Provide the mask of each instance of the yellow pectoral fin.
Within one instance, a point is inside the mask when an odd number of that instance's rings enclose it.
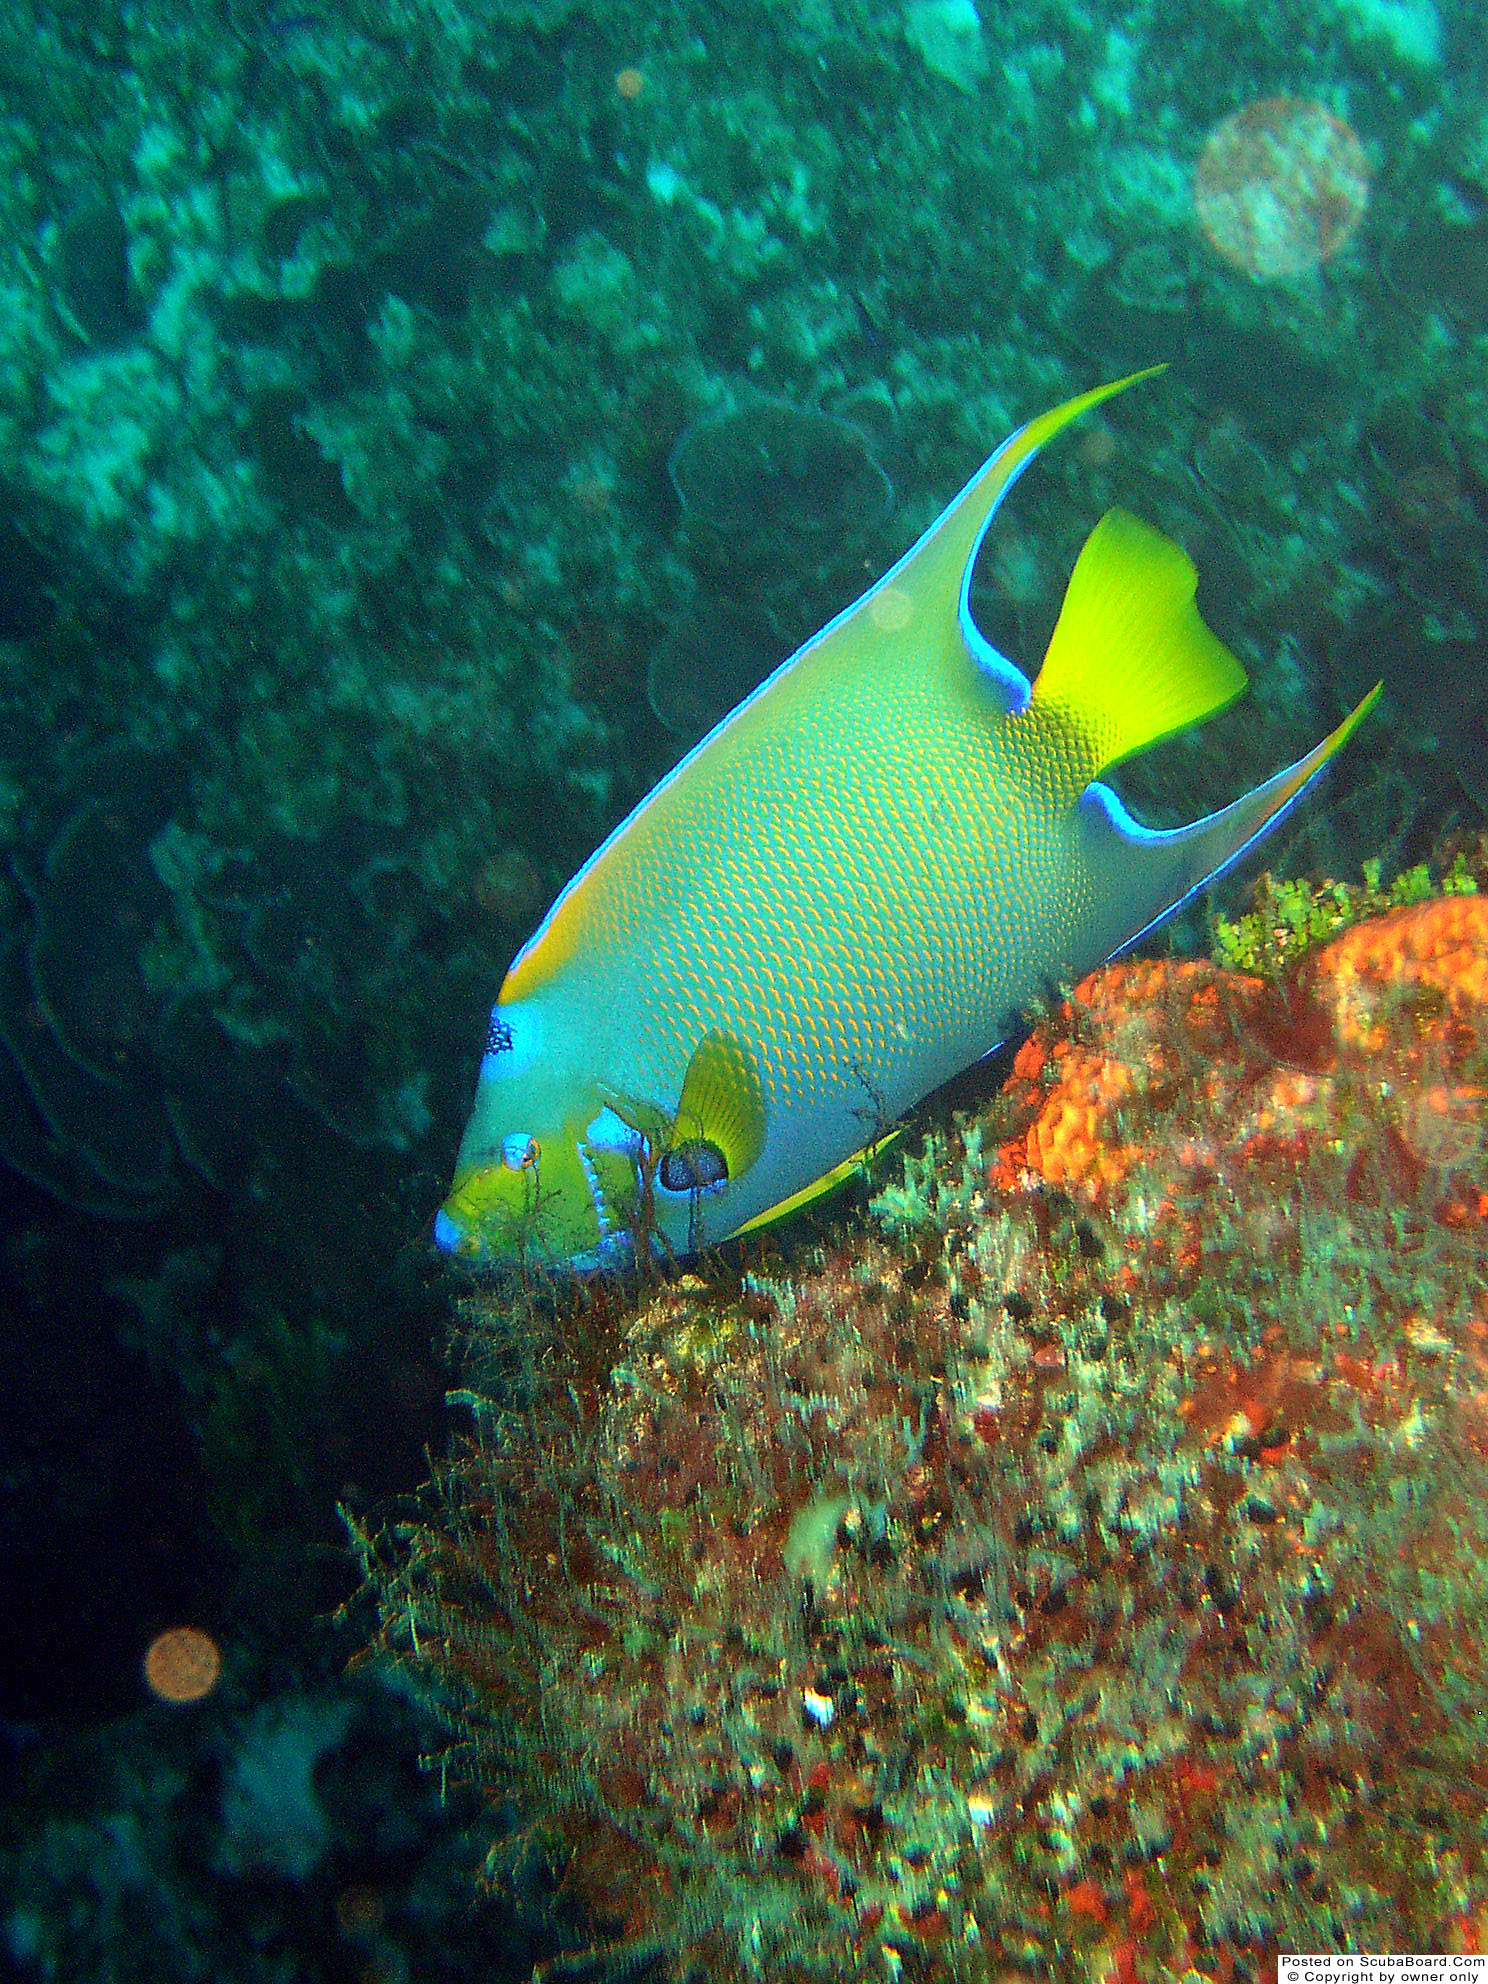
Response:
[[[1221,710],[1243,693],[1248,682],[1240,663],[1204,624],[1195,602],[1197,574],[1186,553],[1160,532],[1118,507],[1098,522],[1079,555],[1032,696],[1036,708],[1061,717],[1079,748],[1077,770],[1084,785],[1114,764]]]
[[[736,1238],[762,1230],[823,1199],[858,1175],[865,1173],[874,1159],[899,1139],[903,1131],[895,1129],[838,1164],[811,1183],[749,1220],[729,1237]]]
[[[756,1162],[765,1141],[765,1115],[762,1084],[756,1058],[746,1042],[722,1029],[713,1029],[700,1041],[688,1065],[678,1105],[674,1136],[676,1142],[700,1141],[714,1147],[722,1156],[729,1181],[740,1180]]]

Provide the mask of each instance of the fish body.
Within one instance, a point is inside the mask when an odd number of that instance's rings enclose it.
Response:
[[[841,1166],[917,1101],[1001,1042],[1033,999],[1133,942],[1241,854],[1297,798],[1366,712],[1372,696],[1307,755],[1219,813],[1173,832],[1144,829],[1099,776],[1110,764],[1228,705],[1246,686],[1243,671],[1197,614],[1194,569],[1180,549],[1121,509],[1107,513],[1083,548],[1034,687],[977,632],[967,604],[972,563],[996,507],[1037,450],[1072,420],[1133,382],[1122,379],[1053,409],[1012,436],[887,575],[796,653],[666,776],[569,883],[510,967],[494,1008],[473,1109],[435,1235],[443,1249],[477,1261],[524,1255],[584,1267],[628,1255],[638,1235],[680,1253],[740,1232]]]

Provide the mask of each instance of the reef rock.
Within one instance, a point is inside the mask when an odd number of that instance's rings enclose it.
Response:
[[[394,1545],[363,1538],[383,1606],[383,1648],[430,1687],[451,1732],[450,1770],[523,1802],[591,1910],[596,1943],[713,1977],[1253,1977],[1278,1948],[1476,1949],[1488,1931],[1487,1764],[1476,1730],[1488,1674],[1488,1302],[1481,1271],[1488,1228],[1488,905],[1465,896],[1416,905],[1350,929],[1271,982],[1198,963],[1128,963],[1094,974],[1024,1044],[1003,1095],[924,1142],[870,1209],[817,1247],[796,1235],[645,1294],[479,1295],[469,1304],[474,1430],[440,1468],[436,1492]]]

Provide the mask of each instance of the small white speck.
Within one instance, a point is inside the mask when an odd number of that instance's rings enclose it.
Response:
[[[803,1693],[802,1701],[805,1712],[819,1727],[824,1728],[830,1726],[835,1716],[835,1704],[831,1698],[811,1689],[806,1689]]]

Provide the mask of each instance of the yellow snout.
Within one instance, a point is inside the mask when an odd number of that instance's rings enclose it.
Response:
[[[442,1251],[473,1264],[520,1258],[558,1262],[593,1253],[601,1241],[601,1224],[592,1186],[573,1136],[539,1144],[534,1138],[521,1153],[506,1152],[458,1177],[435,1222],[435,1239]]]

